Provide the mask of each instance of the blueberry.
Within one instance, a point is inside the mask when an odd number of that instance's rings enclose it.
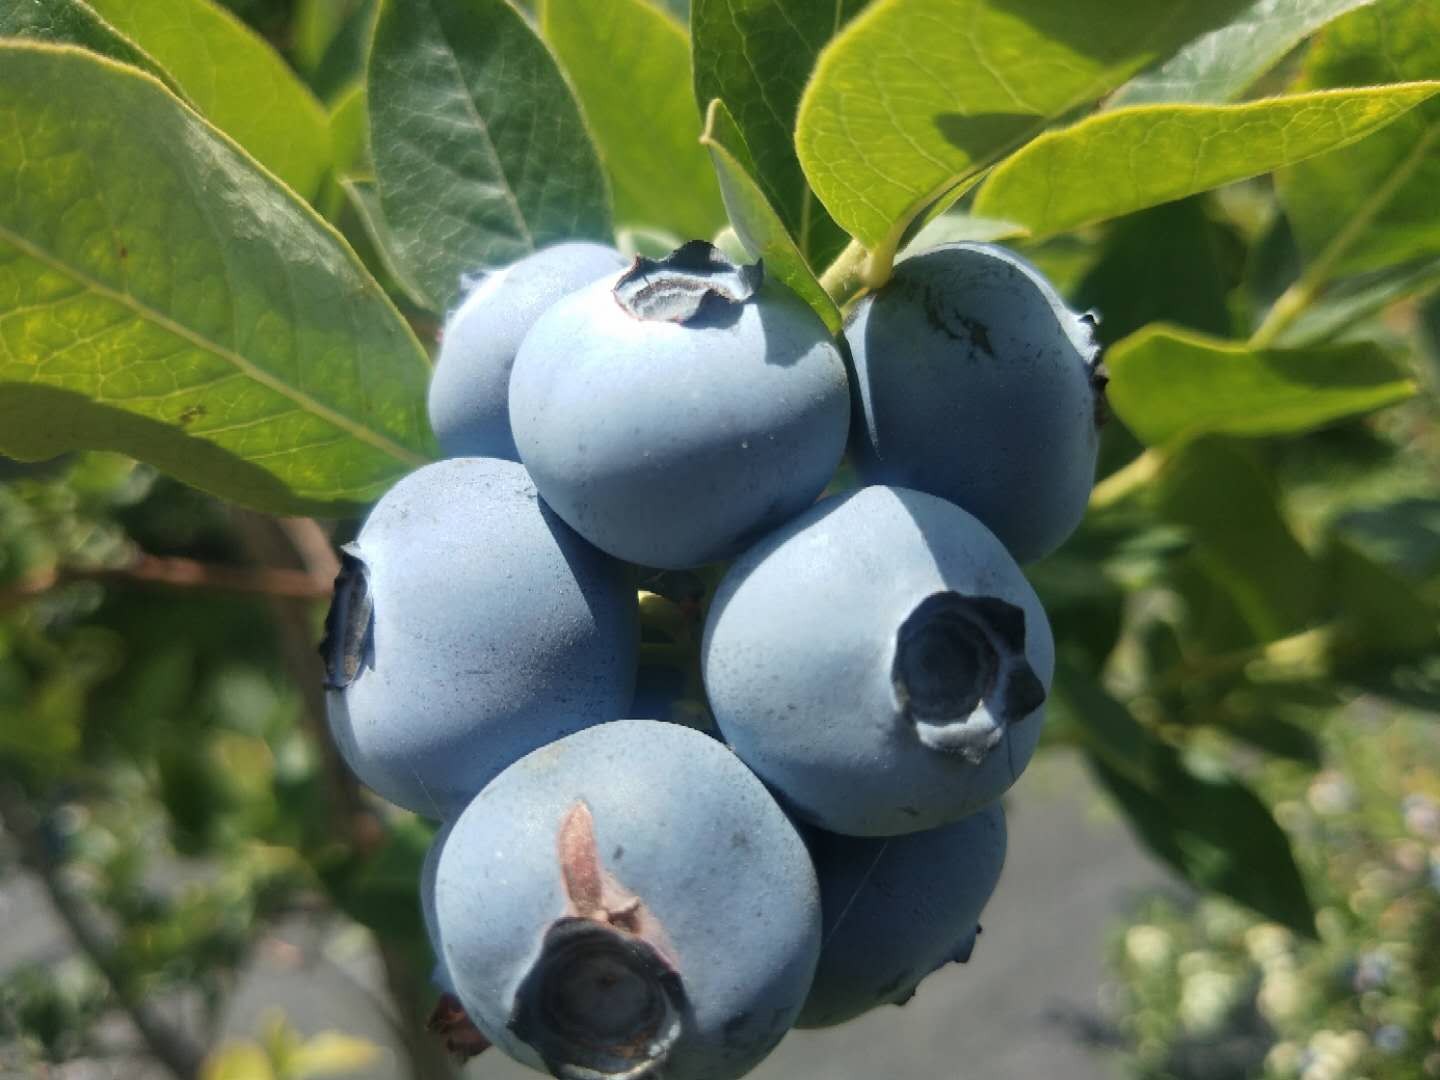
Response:
[[[1022,563],[1054,551],[1080,523],[1093,485],[1105,378],[1092,335],[1094,317],[1072,313],[1036,269],[1006,249],[986,244],[958,243],[939,246],[901,261],[888,284],[859,303],[845,333],[853,360],[857,394],[855,450],[858,467],[867,482],[903,485],[946,498],[980,518]]]
[[[704,242],[692,242],[660,262],[639,257],[632,269],[596,282],[555,305],[540,318],[520,349],[510,384],[510,416],[519,453],[547,502],[584,537],[611,554],[643,565],[675,569],[723,559],[813,502],[833,473],[843,451],[849,408],[844,361],[817,314],[781,284],[765,281],[760,265],[735,267]]]
[[[617,718],[629,707],[633,691],[638,633],[635,595],[627,568],[591,548],[543,505],[520,464],[489,458],[457,458],[429,465],[405,477],[378,502],[347,554],[326,630],[327,696],[332,733],[345,759],[363,782],[388,799],[423,815],[451,817],[496,773],[531,750],[585,726]]]
[[[451,820],[443,823],[433,837],[422,864],[419,888],[420,905],[427,938],[436,961],[431,978],[432,984],[445,993],[454,994],[454,987],[444,963],[440,940],[435,901],[435,890],[440,856],[445,842],[455,823]]]
[[[448,1051],[460,1061],[468,1060],[489,1048],[490,1043],[474,1026],[462,1007],[443,957],[435,898],[439,859],[455,821],[444,822],[434,836],[422,865],[420,881],[420,900],[427,938],[435,960],[430,979],[431,984],[439,993],[428,1021],[427,1028],[442,1040]]]
[[[797,1016],[810,985],[820,948],[820,901],[814,872],[801,837],[763,786],[722,744],[688,728],[654,721],[624,720],[576,733],[527,756],[488,785],[460,816],[441,854],[437,888],[438,918],[445,959],[466,1012],[487,1039],[522,1062],[562,1077],[664,1077],[668,1080],[724,1080],[744,1074],[778,1043]]]
[[[615,249],[594,243],[570,242],[546,247],[483,277],[447,321],[428,396],[429,419],[445,456],[489,456],[519,460],[510,429],[507,401],[510,372],[521,342],[538,317],[558,300],[581,287],[624,268],[626,261]]]
[[[815,978],[797,1026],[820,1027],[841,1023],[882,1004],[904,1004],[926,976],[949,962],[967,960],[977,937],[980,914],[998,883],[1006,851],[1005,818],[998,802],[945,827],[888,838],[859,838],[812,830],[807,837],[820,885],[823,919],[822,950]]]
[[[734,751],[804,820],[834,832],[862,836],[894,835],[942,825],[972,813],[1001,795],[1025,768],[1038,740],[1054,661],[1052,635],[1041,603],[1004,547],[977,519],[942,499],[902,488],[874,486],[824,500],[737,559],[721,582],[708,616],[702,646],[703,680],[717,724]]]

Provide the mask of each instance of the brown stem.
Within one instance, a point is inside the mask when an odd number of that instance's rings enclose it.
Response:
[[[141,994],[117,957],[106,935],[83,900],[64,883],[59,864],[53,859],[41,834],[41,822],[21,791],[14,784],[0,783],[0,825],[17,842],[22,863],[41,880],[51,904],[76,944],[105,979],[115,997],[143,1039],[150,1053],[178,1080],[192,1080],[199,1076],[205,1050],[163,1017]]]
[[[247,567],[208,563],[182,557],[163,557],[138,551],[129,563],[121,566],[92,568],[60,566],[28,578],[0,592],[0,612],[11,610],[61,585],[82,581],[92,581],[107,585],[193,589],[259,595],[292,600],[314,601],[329,596],[334,576],[325,577],[301,570],[266,567]]]

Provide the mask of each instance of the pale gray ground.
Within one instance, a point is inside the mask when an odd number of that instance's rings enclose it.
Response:
[[[984,918],[984,931],[971,962],[933,976],[905,1008],[886,1008],[838,1028],[793,1034],[753,1076],[757,1080],[1011,1080],[1109,1080],[1119,1075],[1108,1041],[1101,963],[1106,933],[1139,892],[1171,882],[1135,845],[1126,829],[1101,800],[1083,767],[1066,753],[1043,752],[1007,801],[1010,844],[1005,874]],[[262,949],[230,1005],[226,1028],[237,1035],[255,1032],[266,1010],[281,1008],[302,1032],[339,1028],[393,1046],[393,1037],[367,988],[378,980],[363,934],[296,924]],[[67,954],[67,941],[32,883],[11,876],[0,888],[0,971],[26,961],[57,962]],[[46,1080],[161,1080],[162,1073],[142,1069],[133,1057],[78,1063],[51,1072]],[[466,1080],[521,1080],[537,1074],[487,1054],[465,1069]],[[400,1073],[389,1051],[356,1080],[394,1080]],[[131,1040],[118,1018],[110,1042],[121,1048]],[[0,1076],[15,1076],[6,1070],[5,1049],[0,1045]]]

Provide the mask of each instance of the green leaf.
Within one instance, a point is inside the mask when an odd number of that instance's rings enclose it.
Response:
[[[1201,776],[1186,768],[1168,748],[1160,747],[1155,783],[1148,788],[1137,784],[1092,755],[1090,762],[1100,780],[1115,798],[1136,836],[1154,853],[1188,881],[1202,890],[1219,892],[1306,937],[1315,937],[1314,912],[1288,839],[1264,803],[1244,783],[1229,777]]]
[[[1155,739],[1134,717],[1125,705],[1109,694],[1096,679],[1062,657],[1057,662],[1053,688],[1047,704],[1047,712],[1053,721],[1058,721],[1073,729],[1086,750],[1133,783],[1147,786],[1153,779],[1153,761],[1157,745]]]
[[[1029,227],[1035,236],[1052,234],[1114,217],[1270,171],[1363,138],[1440,91],[1440,81],[1346,90],[1320,91],[1233,105],[1145,105],[1099,113],[1069,127],[1039,136],[995,169],[976,195],[975,213],[1013,220]]]
[[[138,457],[218,496],[271,511],[349,513],[428,457],[431,444],[424,413],[425,359],[408,327],[339,236],[291,193],[149,76],[80,50],[11,42],[0,47],[0,258],[0,452],[31,460],[78,448],[110,449]]]
[[[1097,329],[1101,343],[1108,345],[1152,322],[1165,322],[1222,336],[1232,330],[1227,298],[1234,284],[1225,251],[1228,235],[1207,211],[1205,197],[1197,196],[1153,207],[1116,221],[1109,230],[1101,258],[1084,277],[1074,296],[1077,307],[1097,310],[1102,318]]]
[[[432,311],[444,311],[461,295],[464,276],[507,264],[542,246],[568,239],[611,240],[610,206],[604,175],[574,99],[551,55],[522,15],[504,0],[387,0],[382,4],[368,67],[371,149],[391,244],[388,254],[418,286]]]
[[[1187,529],[1197,562],[1226,591],[1259,642],[1270,641],[1306,628],[1322,611],[1324,578],[1314,560],[1295,539],[1281,512],[1273,477],[1241,443],[1219,439],[1207,439],[1188,446],[1169,463],[1156,488],[1162,517]]]
[[[845,245],[849,237],[831,219],[809,188],[795,151],[794,134],[797,109],[806,81],[823,46],[864,6],[864,0],[694,0],[691,11],[696,98],[703,106],[717,97],[725,101],[755,160],[754,176],[813,268],[826,266]]]
[[[1082,526],[1059,551],[1025,567],[1026,576],[1039,595],[1066,663],[1096,677],[1104,669],[1120,638],[1125,618],[1127,593],[1116,578],[1124,578],[1124,571],[1112,573],[1110,564],[1126,536],[1092,518]]]
[[[379,193],[373,180],[356,177],[349,177],[339,181],[348,201],[354,209],[366,236],[373,247],[377,266],[392,279],[393,284],[405,298],[422,308],[427,306],[425,295],[418,284],[408,277],[406,269],[395,261],[390,254],[398,248],[385,221]]]
[[[1418,261],[1386,267],[1372,273],[1333,282],[1274,339],[1277,345],[1292,348],[1324,342],[1396,303],[1413,298],[1421,298],[1440,290],[1440,255]]]
[[[1324,516],[1337,539],[1410,582],[1412,586],[1423,585],[1440,573],[1440,498],[1433,495],[1427,473],[1420,473],[1422,494],[1403,491],[1392,499],[1375,504],[1354,506],[1348,498]],[[1401,460],[1412,466],[1425,467],[1408,453]]]
[[[1176,632],[1185,642],[1182,656],[1173,668],[1153,673],[1155,680],[1183,694],[1194,691],[1196,684],[1216,680],[1244,680],[1244,670],[1214,659],[1241,653],[1252,654],[1268,637],[1259,633],[1230,590],[1226,589],[1192,545],[1170,559],[1164,570],[1166,587],[1178,602],[1184,617]],[[1274,516],[1273,499],[1267,499],[1267,514]]]
[[[1379,655],[1398,656],[1425,656],[1433,653],[1437,638],[1437,612],[1425,603],[1414,584],[1343,538],[1331,537],[1324,554],[1324,562],[1332,582],[1340,624],[1336,647],[1349,659]]]
[[[1198,37],[1161,65],[1132,79],[1110,99],[1110,106],[1171,102],[1222,102],[1235,99],[1300,42],[1328,22],[1374,0],[1257,0],[1228,25]]]
[[[1305,432],[1343,417],[1359,415],[1412,396],[1415,385],[1375,343],[1365,342],[1300,349],[1269,348],[1253,350],[1243,345],[1163,326],[1149,326],[1114,345],[1105,356],[1111,379],[1106,393],[1117,414],[1136,435],[1151,446],[1170,445],[1204,434],[1263,435]]]
[[[121,62],[135,66],[157,77],[174,92],[180,93],[171,76],[147,53],[104,20],[84,0],[0,0],[0,37],[22,37],[59,44],[74,44]]]
[[[1233,738],[1244,742],[1272,756],[1292,760],[1313,771],[1324,764],[1324,749],[1310,726],[1320,708],[1333,708],[1335,702],[1328,699],[1318,702],[1306,701],[1303,706],[1291,701],[1293,684],[1244,684],[1226,694],[1219,710],[1206,714],[1203,720]],[[1283,719],[1281,713],[1287,709],[1297,714],[1298,720]],[[1307,688],[1313,696],[1315,688]]]
[[[798,110],[796,141],[799,158],[812,187],[835,220],[868,247],[893,252],[911,219],[956,184],[1039,131],[1050,120],[1097,98],[1197,34],[1219,25],[1242,7],[1243,0],[1213,0],[1205,5],[1173,0],[967,0],[875,0],[824,48]]]
[[[370,28],[377,8],[377,0],[293,0],[294,12],[288,29],[286,50],[295,65],[320,97],[333,105],[332,97],[362,75]]]
[[[334,172],[337,176],[368,175],[374,172],[369,160],[368,139],[369,131],[366,97],[364,83],[357,83],[340,96],[331,110],[329,120]]]
[[[207,0],[90,0],[101,14],[158,60],[169,71],[198,109],[303,197],[314,196],[328,168],[330,156],[328,125],[324,109],[273,48],[229,11]]]
[[[710,153],[726,207],[739,239],[752,256],[763,259],[767,271],[786,284],[813,308],[833,334],[838,334],[843,326],[840,312],[812,273],[795,241],[755,180],[754,165],[744,139],[722,101],[716,99],[710,103],[705,131],[701,140]]]
[[[1308,161],[1277,175],[1277,189],[1306,259],[1321,265],[1324,277],[1353,273],[1440,252],[1440,105],[1434,101],[1353,146]],[[1299,86],[1309,88],[1440,78],[1440,5],[1412,0],[1385,0],[1336,20],[1320,37],[1308,56]]]
[[[346,19],[356,5],[355,0],[293,0],[293,14],[290,18],[288,52],[297,68],[308,75],[318,67],[326,50],[340,31]]]
[[[918,252],[941,244],[959,242],[992,242],[1025,237],[1029,231],[1016,223],[999,219],[981,217],[961,211],[951,211],[937,216],[925,225],[905,244],[905,250]]]
[[[616,221],[622,225],[663,228],[689,238],[710,239],[727,222],[714,174],[699,141],[702,120],[690,90],[692,79],[689,44],[685,30],[671,15],[646,0],[543,0],[540,6],[541,30],[576,88],[583,113],[596,140],[614,191]]]

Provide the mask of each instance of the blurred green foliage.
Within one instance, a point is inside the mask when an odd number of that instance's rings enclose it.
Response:
[[[61,1061],[86,1051],[88,1028],[124,997],[187,998],[200,1004],[201,1030],[213,1036],[238,972],[279,919],[298,913],[341,909],[375,929],[421,973],[429,964],[414,886],[431,829],[402,814],[377,825],[362,855],[338,821],[321,758],[326,746],[304,720],[304,699],[282,654],[274,607],[264,597],[125,579],[138,551],[244,571],[248,559],[242,535],[225,505],[115,455],[80,454],[35,469],[13,464],[0,491],[0,784],[15,851],[0,867],[0,883],[23,866],[115,928],[106,938],[105,965],[119,980],[110,986],[82,961],[24,966],[0,978],[0,1037],[21,1038],[38,1060]],[[318,638],[317,606],[309,602],[304,619]],[[7,812],[24,803],[25,821]]]
[[[1258,770],[1259,786],[1294,842],[1308,887],[1317,904],[1318,942],[1304,939],[1225,900],[1209,897],[1186,903],[1163,897],[1148,902],[1110,948],[1125,1033],[1132,1042],[1131,1073],[1149,1080],[1221,1080],[1263,1076],[1275,1080],[1337,1080],[1342,1077],[1404,1080],[1440,1076],[1440,733],[1433,716],[1361,703],[1333,712],[1319,725],[1320,769],[1281,760],[1266,761]]]
[[[910,222],[871,222],[891,233],[1009,238],[1077,305],[1100,311],[1099,337],[1122,358],[1092,514],[1061,552],[1027,569],[1053,619],[1060,663],[1046,740],[1079,750],[1140,840],[1194,891],[1154,904],[1114,950],[1136,1071],[1145,1077],[1255,1076],[1389,1080],[1439,1074],[1437,853],[1440,566],[1440,255],[1432,190],[1440,118],[1434,98],[1376,135],[1288,168],[1037,241],[1007,222],[971,218],[974,187],[1007,150],[997,150]],[[421,1047],[429,968],[414,884],[432,826],[367,799],[338,765],[326,737],[313,655],[325,586],[282,522],[237,509],[115,453],[79,452],[45,463],[0,465],[0,887],[28,873],[71,923],[84,957],[18,968],[0,976],[0,1072],[87,1056],[104,1015],[180,998],[198,1006],[194,1046],[173,1048],[172,1072],[197,1075],[241,972],[280,921],[297,914],[369,930],[416,1078],[445,1072]],[[463,184],[416,192],[405,169],[376,176],[371,136],[405,143],[406,120],[454,89],[403,78],[391,110],[369,109],[364,62],[381,0],[224,0],[294,70],[311,120],[323,105],[333,146],[312,203],[360,255],[365,292],[391,333],[434,345],[443,314],[417,285],[385,215],[387,202],[424,218]],[[1332,85],[1440,78],[1434,7],[1403,0],[1356,4],[1314,3],[1297,36],[1352,8],[1257,79],[1248,66],[1214,100],[1186,71],[1226,75],[1226,53],[1203,35],[1162,70],[1194,107]],[[307,1041],[279,1021],[209,1058],[212,1078],[302,1075],[364,1056],[352,1043]],[[782,21],[816,54],[845,27],[834,4],[753,2],[744,20],[714,22],[745,47],[773,46]],[[784,177],[731,175],[732,191],[785,190],[799,208],[815,201],[785,132],[740,111],[723,145],[742,166],[757,140],[788,163]],[[515,124],[546,103],[498,91],[510,73],[476,42],[445,43],[474,78],[463,90]],[[696,69],[740,100],[768,101],[782,73],[788,111],[800,107],[794,71],[762,73],[711,54]],[[890,156],[820,148],[829,168],[905,172],[915,147],[880,139]],[[793,260],[794,280],[815,274],[842,303],[860,278],[853,244],[831,268]],[[265,211],[299,206],[237,155]],[[929,43],[894,34],[883,60],[903,74]],[[657,20],[614,17],[598,1],[592,14],[626,42]],[[34,320],[35,370],[71,339]],[[975,137],[1011,134],[1015,116],[976,108]],[[1153,183],[1186,162],[1137,152],[1130,161]],[[425,162],[445,179],[472,144],[458,138]],[[619,138],[604,146],[610,170],[651,160]],[[1213,366],[1204,386],[1171,377],[1180,354]],[[775,250],[811,251],[754,205]],[[454,257],[448,227],[418,243],[417,258]],[[326,548],[354,531],[346,520],[305,526]],[[848,39],[850,78],[875,67],[857,45],[878,19]],[[1190,6],[1199,22],[1274,3]],[[635,222],[627,240],[668,247],[657,222]],[[517,160],[488,162],[492,174],[524,173],[530,147],[517,139]],[[531,41],[531,75],[559,78]],[[888,10],[928,11],[931,0],[882,0]],[[1403,28],[1403,48],[1378,49],[1385,26]],[[1267,383],[1265,401],[1236,395],[1246,379]],[[1059,100],[1047,104],[1061,129],[1078,111]],[[153,93],[149,103],[188,120],[181,104]],[[329,230],[307,211],[297,218],[329,243]],[[314,380],[355,378],[337,363]],[[906,115],[930,139],[934,116]],[[594,111],[602,76],[577,105]]]

